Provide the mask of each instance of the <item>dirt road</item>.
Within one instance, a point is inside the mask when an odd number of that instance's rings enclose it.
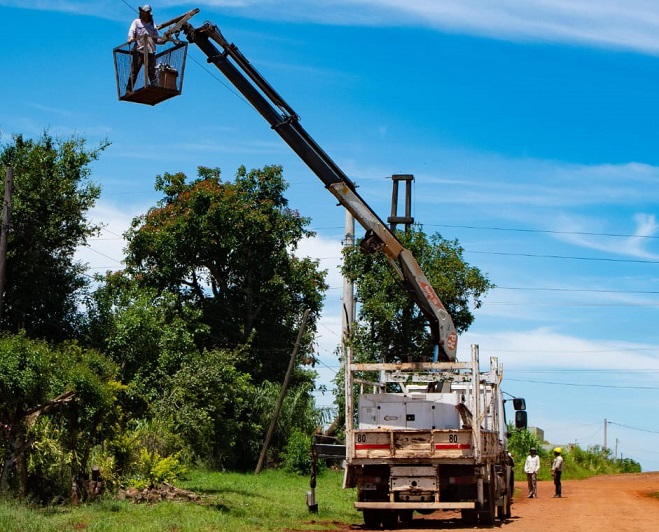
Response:
[[[563,482],[563,498],[553,498],[553,482],[538,482],[538,499],[527,499],[522,491],[514,501],[511,518],[503,522],[497,521],[493,529],[503,532],[525,531],[530,532],[640,532],[659,531],[659,472],[595,477],[587,480]],[[416,514],[412,522],[395,530],[399,532],[435,532],[439,530],[472,530],[477,527],[463,525],[458,512],[439,512],[426,516]],[[366,530],[362,525],[352,525],[335,529],[342,532]]]

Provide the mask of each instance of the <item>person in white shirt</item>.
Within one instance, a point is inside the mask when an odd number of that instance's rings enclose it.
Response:
[[[527,456],[524,467],[524,470],[527,475],[528,490],[529,490],[528,498],[537,498],[537,474],[540,468],[540,460],[535,447],[531,447],[529,456]]]
[[[148,4],[138,8],[139,12],[139,17],[134,20],[129,28],[128,37],[128,43],[135,42],[131,67],[131,74],[126,88],[126,92],[132,92],[136,83],[140,70],[144,63],[146,58],[149,82],[152,86],[157,84],[156,71],[156,61],[155,57],[156,45],[159,41],[160,37],[152,16],[152,7]]]
[[[562,450],[559,446],[554,449],[554,455],[555,457],[552,464],[552,468],[551,472],[554,480],[555,488],[555,498],[562,498],[562,490],[561,479],[564,461],[561,455]]]

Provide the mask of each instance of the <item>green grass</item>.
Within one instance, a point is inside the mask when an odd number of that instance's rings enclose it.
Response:
[[[309,513],[306,503],[306,492],[310,490],[308,478],[269,469],[259,474],[220,473],[197,471],[191,472],[186,481],[180,483],[179,487],[193,491],[202,497],[201,503],[175,502],[163,502],[151,505],[119,501],[107,496],[97,501],[77,507],[63,506],[45,508],[26,505],[10,500],[0,500],[0,530],[8,532],[67,532],[77,530],[107,532],[113,531],[130,532],[168,531],[177,532],[227,531],[244,532],[298,530],[321,531],[334,528],[332,523],[360,523],[362,516],[354,508],[355,492],[341,489],[343,473],[339,471],[326,471],[317,479],[316,496],[319,507],[317,515]]]

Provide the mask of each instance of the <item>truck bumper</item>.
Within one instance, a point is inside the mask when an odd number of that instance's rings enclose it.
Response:
[[[355,508],[360,511],[367,510],[407,510],[453,510],[476,509],[476,502],[385,502],[365,501],[363,502],[355,502]]]

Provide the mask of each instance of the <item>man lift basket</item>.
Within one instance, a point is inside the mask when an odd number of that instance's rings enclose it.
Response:
[[[187,43],[180,41],[177,37],[181,27],[198,9],[185,15],[159,25],[158,30],[171,26],[159,41],[151,46],[142,46],[140,51],[135,43],[126,42],[117,47],[113,51],[117,91],[119,100],[151,105],[155,105],[165,100],[181,94],[187,53]],[[156,53],[148,53],[149,48],[156,49]],[[148,35],[144,39],[152,39]]]

